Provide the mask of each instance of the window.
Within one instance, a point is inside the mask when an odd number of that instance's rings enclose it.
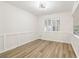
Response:
[[[45,20],[45,31],[51,32],[52,31],[59,31],[60,23],[60,22],[59,18],[54,18],[56,19],[51,19]]]
[[[79,25],[75,25],[74,28],[74,34],[79,35]]]

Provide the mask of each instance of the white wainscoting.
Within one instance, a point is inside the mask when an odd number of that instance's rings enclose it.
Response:
[[[27,32],[25,33],[10,33],[4,34],[1,36],[0,37],[0,50],[1,52],[0,53],[4,52],[11,49],[15,48],[22,45],[32,41],[38,39],[38,37],[37,33],[33,32]]]
[[[73,34],[69,33],[60,33],[56,32],[50,33],[43,33],[39,32],[41,33],[33,32],[26,32],[22,33],[8,33],[1,35],[0,36],[0,53],[4,52],[11,49],[15,48],[22,45],[35,40],[38,39],[44,39],[52,41],[56,41],[61,42],[70,43],[72,39],[73,39],[71,35]],[[76,43],[77,45],[79,41],[75,40],[78,42]],[[73,45],[72,43],[73,47],[75,44]],[[74,41],[73,40],[73,42],[74,42]],[[74,48],[75,48],[75,47],[74,46]]]
[[[71,43],[73,48],[75,52],[77,57],[79,57],[79,37],[78,36],[73,34],[72,37]]]
[[[41,32],[40,35],[41,39],[49,40],[52,41],[56,41],[61,42],[70,43],[70,41],[72,33],[67,33],[59,32],[55,31],[57,32]]]
[[[1,33],[0,38],[0,52],[4,50],[4,37]]]

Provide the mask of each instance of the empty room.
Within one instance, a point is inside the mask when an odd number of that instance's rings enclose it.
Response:
[[[78,58],[79,56],[79,1],[0,1],[0,58]]]

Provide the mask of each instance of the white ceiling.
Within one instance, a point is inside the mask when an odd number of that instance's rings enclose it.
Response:
[[[46,6],[46,8],[39,8],[39,2],[37,1],[9,1],[6,3],[8,3],[17,7],[25,10],[34,14],[35,15],[39,16],[42,15],[50,14],[60,12],[72,11],[73,6],[74,2],[75,1],[50,1],[44,2]]]

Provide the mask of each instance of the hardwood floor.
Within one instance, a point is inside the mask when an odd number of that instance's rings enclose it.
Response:
[[[34,41],[33,41],[22,46],[16,48],[8,51],[0,54],[0,57],[5,58],[75,58],[76,56],[72,47],[70,44],[57,42],[49,41],[39,39]]]

